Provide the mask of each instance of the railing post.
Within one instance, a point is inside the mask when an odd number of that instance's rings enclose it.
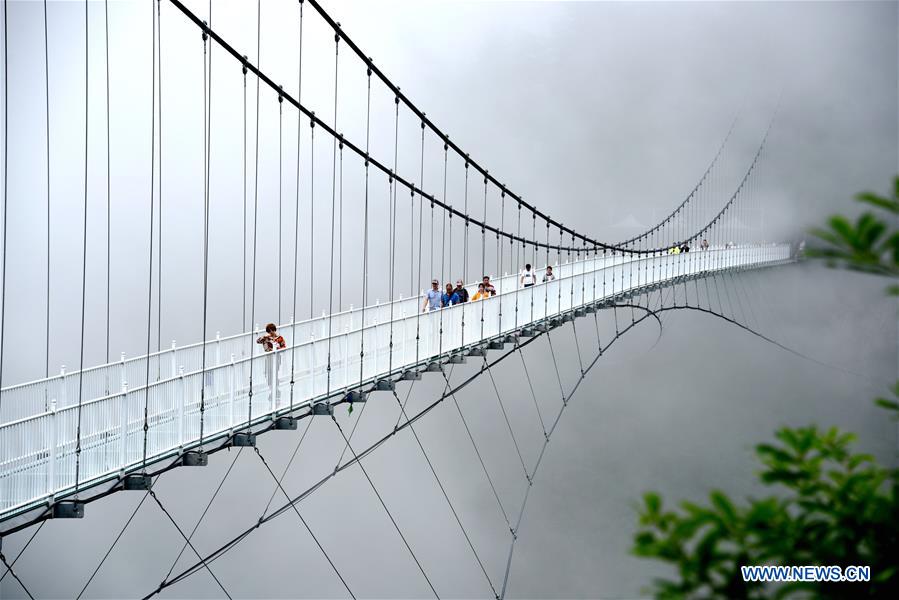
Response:
[[[220,331],[216,331],[216,343],[215,354],[216,366],[221,366],[221,338]]]
[[[401,357],[400,359],[402,368],[405,368],[406,362],[405,356],[406,354],[406,340],[407,336],[406,317],[406,311],[404,306],[401,311],[402,329],[402,344]]]
[[[229,409],[228,428],[231,429],[234,423],[234,418],[236,395],[235,385],[236,383],[236,369],[234,352],[230,354],[229,381]]]
[[[122,386],[120,406],[120,468],[124,468],[127,460],[128,414],[129,409],[128,396],[128,383],[123,381]]]
[[[346,325],[344,333],[344,357],[343,364],[344,366],[343,371],[344,391],[348,391],[349,379],[349,361],[350,354],[349,343],[349,335],[350,329],[349,325]]]
[[[272,352],[265,359],[269,362],[263,367],[269,370],[270,368],[270,376],[268,381],[270,396],[270,411],[273,419],[277,409],[276,392],[278,385],[278,362],[280,359],[280,351],[278,348],[274,348]]]
[[[315,399],[315,373],[316,369],[315,360],[315,335],[310,333],[310,341],[309,345],[310,351],[310,358],[309,362],[310,370],[310,400]]]
[[[176,341],[172,339],[171,348],[171,369],[170,373],[171,373],[170,377],[174,377],[177,373],[176,364]]]
[[[120,355],[120,386],[124,386],[127,380],[126,369],[126,356],[123,351]]]
[[[47,496],[53,499],[55,488],[55,471],[57,459],[58,431],[57,414],[57,402],[55,398],[50,400],[49,408],[50,416],[49,453],[47,473]]]
[[[183,366],[179,366],[178,371],[178,379],[176,391],[176,401],[178,405],[178,444],[179,448],[183,446],[184,434],[184,420],[185,404],[184,381],[184,370]]]
[[[376,312],[376,316],[373,320],[372,330],[374,335],[375,341],[373,345],[374,349],[374,365],[373,374],[376,378],[379,373],[380,374],[378,360],[380,344],[379,331],[379,319]],[[362,371],[364,374],[364,356],[363,359],[363,364]]]
[[[67,400],[66,371],[66,366],[62,364],[60,374],[60,390],[58,395],[59,401],[59,406],[64,409],[68,404]]]

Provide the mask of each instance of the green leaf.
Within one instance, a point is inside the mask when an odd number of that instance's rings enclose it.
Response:
[[[715,506],[725,522],[725,523],[734,524],[738,519],[736,511],[732,502],[724,493],[719,490],[713,490],[710,494],[710,500],[714,506]]]
[[[888,211],[894,214],[899,214],[899,203],[896,199],[886,198],[878,195],[872,192],[863,192],[855,195],[856,200]]]

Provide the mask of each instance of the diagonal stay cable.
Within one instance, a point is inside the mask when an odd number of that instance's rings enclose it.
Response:
[[[405,408],[411,396],[412,391],[417,380],[412,380],[406,394],[406,396],[402,403],[401,407],[401,411],[394,426],[394,430],[398,427],[405,411]],[[449,376],[452,377],[452,371],[455,365],[450,365],[450,371]],[[444,391],[445,393],[447,388],[445,388]]]
[[[183,580],[200,570],[235,547],[262,525],[276,518],[309,496],[338,474],[373,452],[389,440],[398,432],[425,416],[445,400],[473,382],[483,373],[479,370],[464,380],[447,393],[443,394],[404,423],[386,434],[362,451],[354,454],[353,458],[349,460],[333,472],[327,475],[287,503],[260,519],[196,563],[185,569],[173,578],[167,579],[155,590],[144,596],[145,600],[155,595],[162,590]],[[511,354],[506,353],[494,360],[492,365],[498,364]],[[538,338],[534,336],[520,345],[525,346]]]
[[[151,488],[148,493],[184,539],[196,556],[203,562],[204,566],[218,585],[229,599],[233,598],[212,571],[208,564],[206,564],[202,557],[169,512],[161,502],[155,492]],[[161,591],[162,583],[157,591]]]
[[[17,581],[28,597],[32,600],[34,600],[34,597],[19,576],[14,572],[12,565],[9,564],[4,554],[0,550],[0,561],[3,565],[7,567],[7,572],[11,574],[13,578]]]
[[[525,477],[529,480],[528,472],[518,442],[511,425],[497,386],[490,367],[485,356],[482,371],[486,371],[491,381],[493,387],[505,421],[514,446],[520,460],[524,473]]]
[[[353,424],[348,437],[348,442],[344,446],[336,463],[334,468],[337,468],[343,460],[343,459],[348,448],[349,443],[352,439],[365,413],[365,409],[368,403],[365,403],[364,402],[357,418]],[[349,405],[352,407],[352,404]]]
[[[231,464],[222,478],[219,483],[203,511],[176,557],[166,575],[166,578],[169,577],[204,519],[209,510],[235,465],[243,449],[242,446],[235,455]]]
[[[340,572],[304,518],[294,504],[292,508],[324,556],[347,591],[354,600],[356,597],[351,590]],[[275,482],[278,488],[289,501],[290,498],[279,479],[274,473],[264,457],[259,450],[258,447],[254,447],[255,452]]]
[[[278,484],[282,483],[286,475],[297,455],[301,445],[307,434],[311,426],[313,419],[310,418],[305,429],[293,451],[292,455],[284,468],[280,477],[276,479]],[[268,502],[260,517],[265,517],[278,490],[276,486],[272,493]]]
[[[498,596],[496,589],[461,520],[422,443],[414,427],[410,425],[409,428],[426,461],[431,472],[466,540],[495,597]],[[408,420],[399,398],[394,390],[393,395],[397,402],[403,412],[403,416]]]
[[[515,543],[517,539],[530,491],[550,439],[556,428],[569,401],[589,372],[603,354],[610,346],[627,332],[651,316],[655,318],[661,328],[661,321],[656,314],[642,306],[640,307],[648,313],[626,326],[609,341],[602,352],[598,352],[575,383],[567,396],[563,396],[563,403],[545,440],[532,472],[528,477],[528,482],[517,520],[513,530],[513,535],[510,545],[503,582],[499,598],[505,598],[510,572]]]
[[[440,598],[438,594],[422,565],[389,509],[363,465],[360,458],[356,453],[336,418],[332,414],[332,419],[341,435],[346,441],[349,449],[359,467],[389,518],[424,578],[436,598]],[[295,511],[295,505],[292,505]]]
[[[573,335],[578,357],[580,371],[583,373],[584,369],[584,366],[581,352],[578,338],[576,328],[575,320],[570,321],[572,325]]]
[[[80,600],[91,583],[118,543],[148,497],[154,481],[138,503],[112,543],[107,550],[97,566],[82,588],[77,597],[77,600]]]
[[[455,392],[450,395],[462,421],[484,473],[487,479],[504,519],[511,530],[511,523],[506,512],[493,481],[486,466],[477,444],[476,443],[456,397]],[[447,388],[450,387],[449,379],[445,373],[444,377],[447,383]]]
[[[0,583],[9,574],[12,568],[21,557],[30,545],[42,528],[47,521],[42,521],[28,540],[9,565],[7,569],[0,578]]]
[[[565,399],[565,395],[563,387],[554,349],[551,338],[551,330],[546,335],[553,360],[554,367],[557,378],[562,399],[564,404]],[[616,321],[616,332],[617,330],[617,319]]]
[[[519,347],[514,348],[517,350],[521,359],[523,369],[528,383],[541,426],[544,436],[547,434],[545,423],[536,396],[530,375],[525,361],[524,356]]]

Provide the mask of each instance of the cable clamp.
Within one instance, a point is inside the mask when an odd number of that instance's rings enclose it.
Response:
[[[207,41],[208,37],[207,31],[208,27],[208,24],[204,19],[203,24],[203,28],[202,39],[205,43]]]
[[[247,54],[243,56],[242,67],[242,72],[244,76],[246,76],[248,72],[247,62],[248,60]]]

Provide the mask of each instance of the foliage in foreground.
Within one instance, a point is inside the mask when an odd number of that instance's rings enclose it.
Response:
[[[722,491],[711,491],[707,505],[684,501],[674,510],[666,508],[660,495],[654,492],[644,494],[633,551],[637,555],[674,564],[678,578],[654,580],[652,591],[658,598],[775,598],[798,597],[830,598],[899,597],[899,470],[882,467],[870,455],[853,452],[854,435],[832,428],[824,431],[813,425],[801,428],[783,428],[775,433],[776,442],[756,445],[756,455],[763,466],[759,479],[775,493],[737,503]],[[865,211],[854,223],[839,214],[828,219],[828,227],[811,230],[822,244],[807,251],[808,257],[824,259],[829,266],[846,268],[888,277],[893,281],[886,291],[899,296],[899,228],[899,177],[895,178],[890,197],[864,192],[855,197],[879,212]],[[744,565],[808,565],[871,566],[871,583],[787,583],[775,584],[744,582],[740,568]],[[899,417],[899,384],[895,385],[893,399],[877,398],[875,404]]]
[[[711,598],[828,597],[899,597],[899,471],[879,466],[871,455],[852,452],[853,435],[833,428],[824,431],[813,425],[801,428],[783,428],[776,433],[776,442],[759,444],[755,452],[763,467],[759,477],[764,484],[778,488],[776,494],[739,503],[717,490],[710,493],[707,505],[683,501],[675,510],[667,509],[658,493],[646,493],[639,509],[639,531],[635,534],[635,554],[674,563],[678,571],[677,580],[656,579],[653,591],[660,598]],[[806,583],[773,585],[743,582],[740,565],[870,565],[871,583]]]
[[[824,259],[830,267],[838,266],[889,277],[893,279],[899,278],[899,230],[896,226],[899,219],[899,175],[894,180],[891,195],[881,196],[872,192],[863,192],[855,196],[856,200],[876,209],[877,213],[865,211],[852,223],[846,216],[834,215],[828,219],[827,227],[811,229],[811,233],[821,242],[820,246],[811,248],[806,252],[809,257]],[[899,285],[895,281],[887,288],[890,295],[899,295]]]

